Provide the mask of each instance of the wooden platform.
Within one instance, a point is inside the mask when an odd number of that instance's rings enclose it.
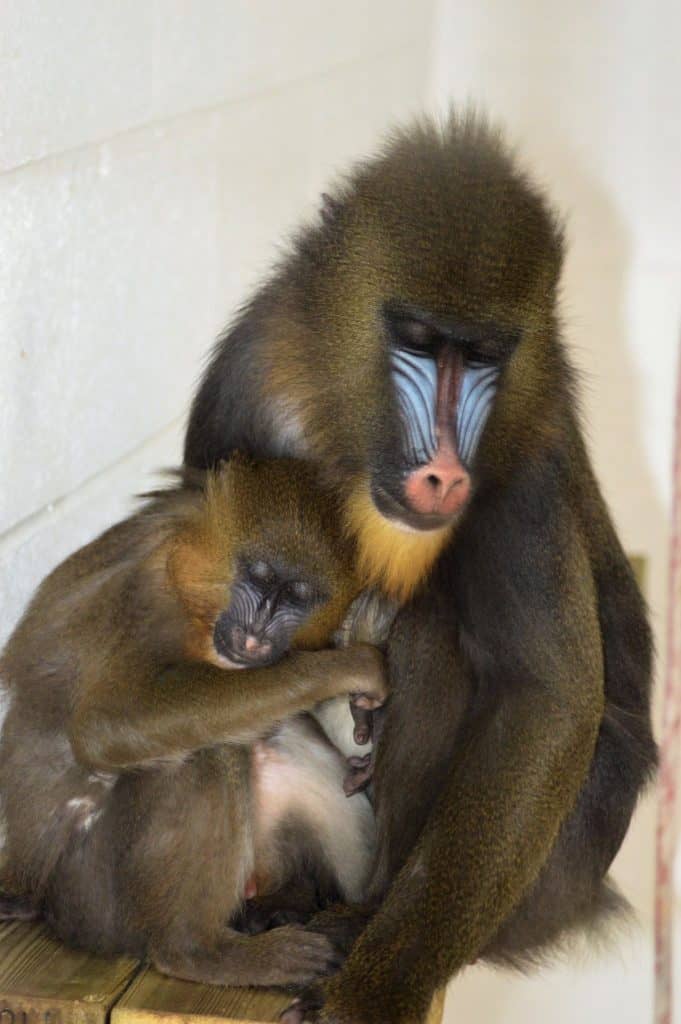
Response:
[[[0,1024],[108,1024],[209,1024],[217,1019],[231,1023],[273,1024],[292,997],[274,990],[235,989],[201,985],[162,976],[152,969],[128,958],[108,959],[68,949],[52,938],[44,925],[11,922],[0,924]],[[427,1024],[441,1024],[443,999],[437,996]]]

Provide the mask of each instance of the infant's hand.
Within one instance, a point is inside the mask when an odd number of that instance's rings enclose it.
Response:
[[[372,781],[374,764],[373,753],[370,753],[363,756],[352,756],[347,759],[348,769],[343,781],[343,788],[347,797],[351,796],[366,789]]]
[[[381,706],[387,698],[388,694],[387,674],[384,657],[378,649],[369,645],[359,644],[347,649],[344,653],[349,658],[348,671],[348,688],[351,704],[356,708],[371,711]]]
[[[353,728],[353,738],[355,743],[360,746],[364,746],[371,740],[373,731],[373,721],[374,711],[367,708],[357,701],[363,701],[362,695],[350,694],[350,710],[354,725]]]

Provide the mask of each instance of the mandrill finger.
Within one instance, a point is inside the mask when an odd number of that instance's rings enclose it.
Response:
[[[371,781],[373,774],[373,754],[367,754],[362,757],[354,756],[347,759],[349,769],[343,781],[343,789],[346,796],[351,796],[358,792],[365,790]]]
[[[301,996],[295,999],[280,1015],[280,1021],[284,1024],[302,1024],[316,1020],[319,1010],[324,1006],[324,999],[321,990],[317,987],[311,987]]]
[[[356,744],[361,746],[366,744],[371,740],[373,729],[373,712],[366,708],[358,706],[351,701],[350,708],[354,723],[353,737]]]
[[[350,694],[350,706],[356,708],[372,711],[382,706],[385,701],[381,698],[377,697],[366,692],[357,691]]]
[[[288,1008],[281,1013],[280,1020],[283,1024],[304,1024],[304,1012],[302,1004],[300,1000],[295,1000]]]

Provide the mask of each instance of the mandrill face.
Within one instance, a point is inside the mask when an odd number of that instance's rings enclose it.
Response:
[[[559,350],[554,319],[555,295],[561,260],[561,230],[540,193],[528,183],[494,135],[473,122],[440,132],[431,126],[396,138],[381,156],[360,166],[334,198],[328,198],[320,222],[301,235],[288,263],[263,294],[269,341],[264,347],[266,399],[283,417],[273,425],[285,452],[314,459],[333,482],[371,501],[374,513],[401,531],[435,532],[456,523],[489,469],[497,481],[502,469],[532,447],[532,425],[551,399]]]
[[[458,322],[401,304],[385,304],[382,315],[388,351],[389,378],[393,393],[393,416],[398,420],[397,442],[377,459],[371,478],[371,496],[378,511],[387,518],[415,530],[437,529],[459,518],[472,493],[472,469],[481,439],[497,393],[502,368],[516,346],[516,334],[490,325]]]
[[[382,560],[413,556],[404,536],[417,533],[425,545],[458,522],[480,488],[505,484],[531,463],[540,434],[560,433],[573,413],[560,409],[569,375],[558,337],[555,308],[562,253],[562,230],[540,191],[528,181],[498,137],[482,121],[453,119],[441,128],[429,123],[396,135],[380,155],[359,165],[324,203],[320,219],[297,236],[288,255],[246,308],[218,348],[195,405],[187,438],[186,459],[190,465],[210,465],[238,446],[258,456],[308,459],[332,491],[347,500],[351,535],[363,533],[366,558],[381,534]]]

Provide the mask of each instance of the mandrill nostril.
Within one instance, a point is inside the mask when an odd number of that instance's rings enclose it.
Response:
[[[244,647],[246,652],[252,654],[256,653],[263,656],[267,656],[272,651],[272,645],[270,641],[260,639],[258,636],[249,633],[246,637]]]
[[[246,644],[246,635],[244,629],[238,625],[234,625],[231,630],[231,645],[235,651],[243,651]]]
[[[454,477],[441,476],[431,473],[423,477],[424,483],[433,492],[434,496],[443,497],[455,488],[461,486],[466,480],[465,476],[461,475]]]
[[[231,622],[218,622],[215,633],[217,651],[229,659],[235,659],[241,664],[263,664],[273,659],[274,655],[274,646],[271,641],[251,631],[245,626]]]
[[[470,493],[470,478],[455,453],[441,451],[429,464],[412,471],[405,480],[404,489],[404,497],[410,510],[420,515],[437,516],[447,518],[453,516],[463,507]]]
[[[273,649],[272,643],[251,632],[240,626],[234,625],[231,631],[231,650],[247,661],[252,662],[261,661],[270,657]]]

